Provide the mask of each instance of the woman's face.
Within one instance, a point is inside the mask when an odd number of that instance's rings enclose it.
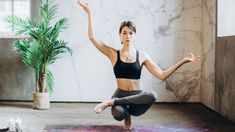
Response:
[[[135,38],[135,32],[132,30],[130,30],[132,29],[126,26],[125,25],[122,29],[121,33],[120,34],[120,39],[123,44],[129,44],[133,43],[133,42]]]

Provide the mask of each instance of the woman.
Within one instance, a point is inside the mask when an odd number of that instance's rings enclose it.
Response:
[[[133,46],[133,42],[135,38],[136,30],[134,23],[130,21],[126,21],[122,22],[119,31],[120,40],[122,45],[121,49],[117,50],[107,45],[93,36],[93,31],[92,14],[89,8],[88,4],[83,3],[81,0],[77,0],[77,2],[84,10],[88,16],[88,35],[90,40],[99,51],[109,58],[113,66],[114,73],[116,77],[117,85],[117,89],[110,100],[105,101],[95,106],[94,111],[98,114],[102,112],[106,108],[110,106],[112,111],[112,114],[115,119],[119,121],[124,120],[124,129],[131,129],[131,115],[135,116],[139,116],[146,112],[155,101],[156,97],[155,92],[143,92],[140,88],[140,80],[141,70],[144,65],[148,70],[151,73],[156,77],[161,80],[163,80],[167,78],[181,66],[188,62],[197,62],[199,59],[199,57],[194,57],[192,53],[189,53],[189,55],[181,60],[176,64],[167,70],[163,71],[154,63],[146,53],[136,50]]]

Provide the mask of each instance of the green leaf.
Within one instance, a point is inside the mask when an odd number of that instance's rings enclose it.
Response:
[[[54,84],[54,80],[53,75],[49,69],[45,72],[47,73],[46,76],[47,80],[46,84],[46,88],[49,93],[52,93],[53,91]]]

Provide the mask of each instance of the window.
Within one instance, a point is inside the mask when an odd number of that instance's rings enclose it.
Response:
[[[13,31],[13,26],[10,26],[8,22],[5,21],[6,16],[11,15],[16,15],[21,17],[22,18],[26,18],[30,17],[30,4],[31,6],[30,0],[0,0],[0,33],[12,33]]]
[[[235,9],[235,1],[233,0],[218,0],[217,3],[217,34],[218,37],[229,36],[234,36],[235,34],[235,23],[234,25],[235,17],[234,13]]]

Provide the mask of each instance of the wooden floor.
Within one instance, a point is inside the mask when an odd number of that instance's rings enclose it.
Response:
[[[25,131],[28,132],[40,132],[44,128],[46,124],[78,124],[109,125],[113,124],[117,125],[121,125],[124,123],[114,120],[111,115],[110,108],[107,108],[102,114],[98,115],[93,112],[93,109],[96,103],[51,103],[51,108],[48,110],[32,110],[32,102],[0,102],[0,126],[2,126],[6,123],[9,118],[15,118],[17,117],[22,118]],[[138,125],[206,125],[212,127],[219,132],[235,132],[235,124],[201,104],[197,103],[186,103],[182,104],[178,103],[157,103],[152,106],[144,115],[137,117],[132,117],[132,122],[133,126]]]

